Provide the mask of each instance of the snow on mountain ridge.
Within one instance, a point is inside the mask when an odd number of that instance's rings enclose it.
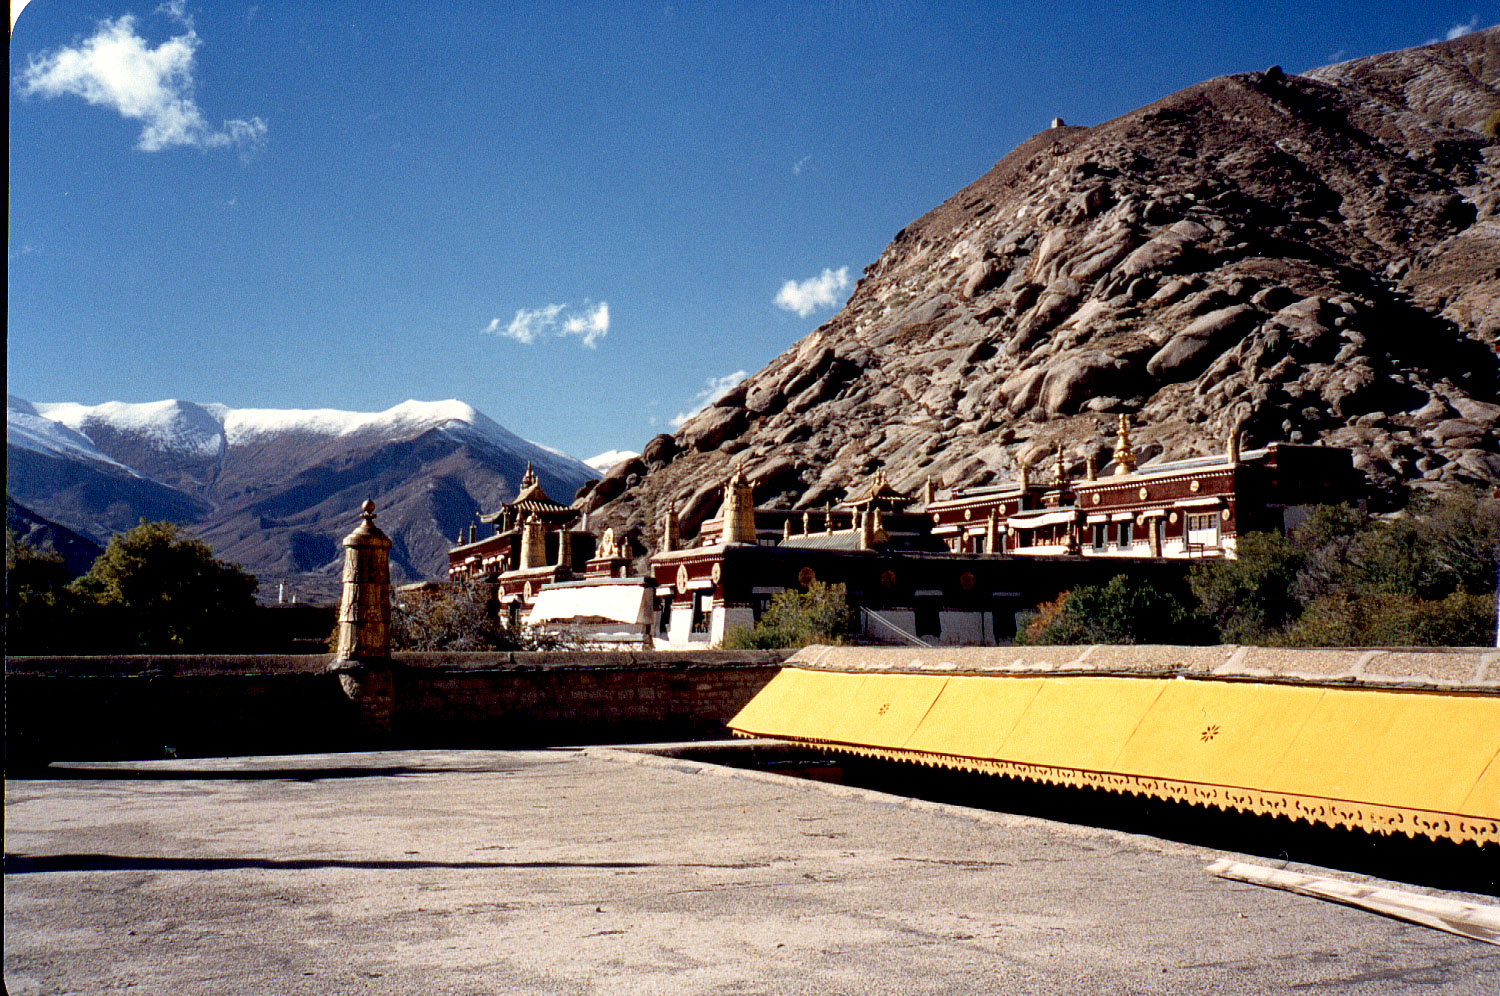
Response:
[[[100,463],[125,471],[137,478],[142,475],[98,450],[86,436],[62,424],[9,404],[7,415],[7,445],[49,456]]]
[[[504,450],[518,451],[560,471],[575,473],[586,466],[563,452],[522,439],[465,402],[454,399],[429,402],[409,400],[381,412],[358,412],[334,409],[279,409],[233,408],[217,403],[203,404],[173,400],[144,403],[109,402],[92,406],[69,402],[33,404],[11,397],[11,411],[19,411],[18,404],[86,439],[91,425],[144,437],[163,450],[217,460],[227,448],[263,441],[269,437],[295,433],[334,438],[367,433],[396,439],[438,429]]]
[[[213,461],[222,455],[225,445],[222,421],[216,409],[223,406],[206,406],[173,399],[158,402],[140,403],[107,402],[94,407],[72,403],[40,403],[32,405],[39,415],[87,436],[91,425],[99,424],[119,432],[145,437],[163,451],[189,455]]]

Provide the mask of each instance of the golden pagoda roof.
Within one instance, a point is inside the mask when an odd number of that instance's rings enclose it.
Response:
[[[554,501],[544,491],[529,461],[522,479],[520,489],[514,501],[502,504],[500,511],[484,514],[479,517],[481,521],[490,522],[497,521],[505,512],[518,513],[522,516],[534,514],[540,519],[552,522],[569,521],[579,514],[578,510]]]
[[[874,503],[893,509],[898,506],[906,505],[914,501],[914,497],[895,489],[889,482],[883,469],[877,471],[873,478],[846,498],[842,504],[846,507],[856,508]]]

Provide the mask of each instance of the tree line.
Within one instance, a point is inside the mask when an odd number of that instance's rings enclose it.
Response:
[[[201,653],[246,651],[255,645],[256,578],[233,564],[216,559],[207,544],[186,535],[174,523],[145,523],[113,537],[85,574],[74,579],[58,554],[30,546],[8,530],[6,537],[6,604],[4,644],[7,654]]]

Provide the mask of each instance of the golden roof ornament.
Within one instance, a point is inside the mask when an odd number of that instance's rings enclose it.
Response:
[[[521,490],[524,491],[528,488],[535,486],[539,483],[531,462],[528,461],[526,470],[521,481]]]
[[[1115,466],[1114,476],[1122,476],[1132,473],[1136,470],[1136,455],[1130,440],[1128,421],[1125,415],[1121,414],[1119,418],[1116,447],[1114,453]]]
[[[1063,485],[1069,482],[1066,469],[1065,457],[1063,444],[1059,442],[1056,447],[1054,473],[1052,483],[1055,485]]]

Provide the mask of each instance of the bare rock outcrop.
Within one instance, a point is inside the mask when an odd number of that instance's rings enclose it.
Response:
[[[981,178],[900,232],[863,275],[842,312],[666,439],[648,445],[643,479],[596,503],[602,520],[651,544],[664,505],[679,507],[685,537],[716,508],[716,486],[736,460],[764,480],[756,499],[806,507],[837,499],[880,466],[898,488],[1010,480],[1021,460],[1063,443],[1081,472],[1085,452],[1099,454],[1120,412],[1135,420],[1141,455],[1166,459],[1217,451],[1230,424],[1242,424],[1253,446],[1280,439],[1350,447],[1377,490],[1500,480],[1500,146],[1482,125],[1500,106],[1500,28],[1448,42],[1330,66],[1298,77],[1271,71],[1212,79],[1093,128],[1056,126],[1024,142]]]

